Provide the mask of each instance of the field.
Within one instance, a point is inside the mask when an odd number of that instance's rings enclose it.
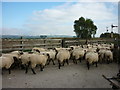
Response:
[[[2,87],[5,88],[111,88],[110,83],[103,78],[102,75],[103,74],[110,77],[115,76],[118,72],[118,65],[116,63],[104,64],[98,64],[98,67],[93,66],[92,65],[88,71],[85,63],[85,61],[80,62],[82,63],[75,64],[74,65],[72,61],[69,61],[69,65],[66,65],[60,69],[58,69],[58,65],[56,61],[56,65],[52,65],[52,63],[51,63],[45,67],[44,71],[41,72],[38,66],[35,70],[37,74],[35,76],[29,68],[29,72],[26,74],[25,75],[25,70],[16,69],[12,70],[12,72],[9,76],[8,71],[5,70],[3,74],[2,81]]]

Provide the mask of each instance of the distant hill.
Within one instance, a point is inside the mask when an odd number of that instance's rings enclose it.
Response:
[[[64,35],[42,35],[38,36],[21,36],[24,38],[54,38],[57,37],[55,38],[62,37],[72,37],[74,36]],[[5,38],[18,39],[22,37],[19,35],[4,35],[0,36],[0,38]]]

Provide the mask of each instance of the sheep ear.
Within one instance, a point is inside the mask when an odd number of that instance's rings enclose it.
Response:
[[[50,55],[49,54],[45,54],[49,57],[47,58],[50,58]]]
[[[46,55],[49,57],[49,54]]]
[[[14,61],[17,60],[17,57],[13,56],[13,59]]]
[[[71,50],[73,50],[73,47],[71,47]]]
[[[37,49],[36,52],[40,53],[39,49],[38,51]]]
[[[20,55],[24,54],[23,53],[23,51],[20,51]]]

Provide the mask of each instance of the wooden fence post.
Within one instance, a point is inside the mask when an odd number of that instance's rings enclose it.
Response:
[[[43,39],[44,41],[44,49],[46,45],[45,46],[46,40],[47,39]]]
[[[20,40],[20,46],[21,44],[20,48],[22,52],[23,50],[23,39],[22,41],[23,37],[21,35]]]
[[[66,40],[62,39],[62,44],[61,42],[62,45],[60,46],[65,47],[65,41]]]

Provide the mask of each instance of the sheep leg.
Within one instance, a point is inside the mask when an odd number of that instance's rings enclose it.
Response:
[[[77,63],[77,58],[75,61],[76,65]]]
[[[63,67],[65,62],[66,61],[63,61]]]
[[[42,66],[44,70],[44,68],[46,66]]]
[[[24,73],[28,73],[28,69],[30,65],[30,61],[27,66],[25,63],[26,68],[26,72]]]
[[[14,61],[13,65],[12,63],[12,68],[16,68],[18,66],[18,62],[17,61],[19,60],[15,57],[13,57]]]
[[[88,61],[87,60],[87,65],[89,71],[90,65]]]
[[[40,66],[40,70],[43,71],[43,69],[42,65],[38,65]]]
[[[20,66],[21,70],[24,69],[26,68],[24,67],[26,66],[22,65]]]
[[[75,60],[73,58],[73,63],[75,63]]]
[[[61,66],[59,59],[58,61],[59,65],[59,70]]]
[[[26,68],[26,72],[24,73],[28,73],[28,65]]]
[[[79,60],[81,64],[81,57]]]
[[[102,59],[99,55],[99,61],[98,61],[101,65],[102,63]]]
[[[95,62],[96,66],[97,68],[97,62]]]
[[[7,69],[9,70],[9,74],[11,74],[11,68]]]
[[[59,62],[59,68],[60,70],[61,65]]]
[[[31,68],[31,69],[34,75],[35,74],[36,74],[33,68]]]
[[[110,60],[110,63],[112,63],[112,60]]]
[[[55,65],[54,60],[52,58],[53,65]]]
[[[107,64],[109,64],[109,60],[107,60]]]
[[[101,58],[98,62],[101,64],[102,64],[102,60]]]
[[[43,71],[43,68],[41,64],[41,71]]]
[[[71,59],[73,59],[73,63],[75,63],[75,56]]]
[[[67,65],[69,65],[68,58],[66,61]]]
[[[48,61],[48,64],[46,65],[49,65],[51,60],[50,58]]]

